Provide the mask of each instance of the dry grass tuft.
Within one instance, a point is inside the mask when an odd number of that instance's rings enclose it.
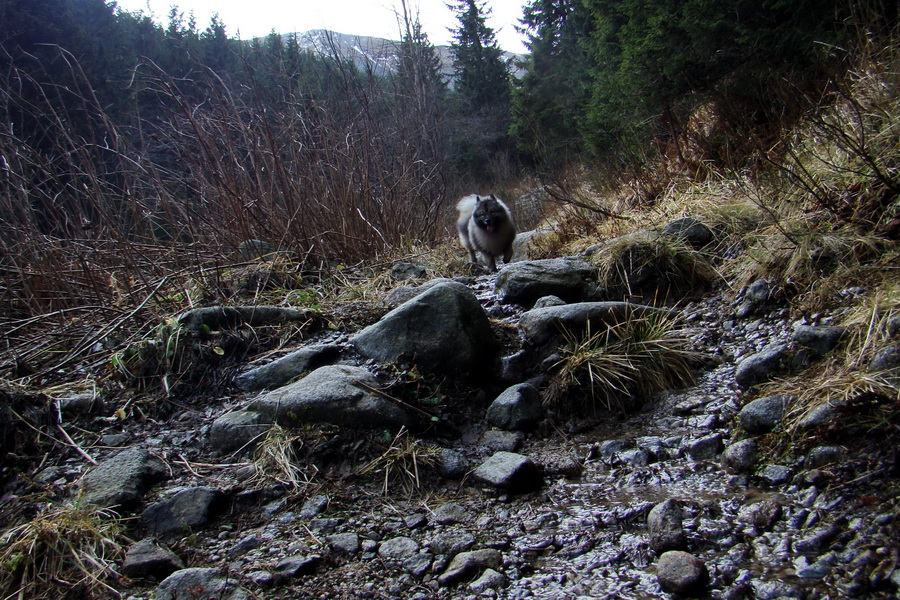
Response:
[[[780,282],[785,287],[800,295],[814,293],[826,280],[828,276],[839,274],[843,280],[852,278],[852,271],[861,267],[868,261],[876,259],[879,253],[884,251],[884,241],[874,236],[865,234],[848,225],[838,226],[822,219],[823,215],[819,213],[806,213],[805,215],[786,218],[776,224],[747,236],[744,241],[747,250],[726,268],[737,290],[757,279],[764,278]]]
[[[611,297],[643,295],[663,299],[669,296],[681,297],[685,292],[707,289],[722,279],[704,255],[678,239],[649,232],[640,232],[613,240],[591,256],[591,261],[598,266],[600,281]]]
[[[603,331],[591,332],[589,327],[581,337],[565,332],[567,344],[563,351],[563,358],[554,366],[557,371],[544,395],[544,404],[573,409],[582,403],[585,396],[595,410],[624,411],[631,407],[634,398],[645,398],[663,389],[675,389],[694,383],[694,369],[702,362],[704,355],[692,349],[692,336],[689,331],[677,328],[674,318],[661,312],[654,312],[617,323]]]
[[[418,439],[411,439],[407,428],[401,428],[383,453],[371,461],[360,469],[360,474],[366,476],[378,473],[383,473],[383,484],[382,488],[384,495],[388,495],[392,484],[398,482],[405,494],[410,496],[421,488],[422,482],[421,477],[425,469],[434,469],[438,463],[440,450]]]
[[[106,582],[120,578],[114,565],[124,557],[124,545],[127,541],[122,534],[123,528],[115,513],[105,510],[68,504],[59,505],[47,504],[39,515],[28,522],[8,529],[0,537],[0,592],[3,598],[41,598],[100,597],[107,594],[117,598],[121,595]]]
[[[300,451],[304,445],[303,438],[287,429],[276,424],[269,429],[254,450],[253,461],[256,468],[252,482],[259,485],[267,485],[275,482],[286,486],[295,491],[310,485],[318,471],[314,464],[305,468],[300,466]]]

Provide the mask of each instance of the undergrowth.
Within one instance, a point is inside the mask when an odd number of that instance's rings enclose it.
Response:
[[[673,318],[660,311],[632,317],[593,333],[589,326],[582,335],[564,332],[566,342],[562,350],[563,357],[554,365],[555,373],[544,395],[544,405],[566,411],[586,405],[593,410],[624,411],[634,408],[658,391],[683,387],[694,381],[694,372],[703,359],[703,355],[692,349],[691,333],[678,327]]]
[[[122,560],[128,540],[124,537],[122,524],[114,513],[91,506],[81,506],[70,504],[46,504],[38,515],[26,523],[9,528],[0,537],[0,594],[4,598],[48,598],[95,597],[107,593],[119,598],[119,593],[110,585],[120,578],[116,570],[116,563]]]
[[[423,479],[426,473],[433,472],[437,466],[440,456],[440,450],[424,441],[411,438],[406,428],[401,428],[389,443],[384,451],[361,468],[358,472],[365,477],[377,474],[382,475],[382,491],[385,496],[389,494],[393,486],[398,486],[407,496],[411,496],[423,486]]]

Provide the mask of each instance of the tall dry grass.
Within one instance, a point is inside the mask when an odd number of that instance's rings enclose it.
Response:
[[[223,271],[241,261],[237,248],[242,241],[260,238],[291,257],[302,269],[372,259],[415,242],[431,242],[443,230],[444,210],[455,190],[447,184],[433,120],[427,127],[413,121],[405,107],[416,99],[392,92],[382,79],[357,71],[337,53],[326,62],[328,94],[317,93],[313,84],[279,64],[266,73],[244,61],[245,74],[227,80],[195,59],[191,73],[174,76],[147,60],[135,68],[131,81],[121,82],[124,111],[102,105],[74,57],[60,49],[59,58],[69,66],[64,81],[48,76],[38,61],[20,62],[0,77],[0,321],[6,344],[0,374],[23,374],[56,363],[60,355],[108,343],[93,324],[91,334],[81,328],[100,320],[134,332],[159,320],[153,309],[186,310],[171,303],[189,279],[208,291],[208,302],[228,302],[220,281]],[[45,324],[52,324],[52,336],[34,334]],[[264,78],[282,80],[281,86],[262,85]]]

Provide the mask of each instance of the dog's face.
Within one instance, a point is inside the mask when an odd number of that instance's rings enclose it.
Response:
[[[492,234],[507,218],[506,210],[496,199],[493,195],[487,198],[476,197],[476,203],[472,217],[478,227]]]

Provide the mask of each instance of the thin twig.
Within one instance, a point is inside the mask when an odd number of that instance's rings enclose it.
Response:
[[[405,408],[409,409],[430,420],[437,420],[440,418],[424,410],[407,403],[380,390],[357,380],[352,381],[352,385],[375,394],[381,397],[394,402]]]

